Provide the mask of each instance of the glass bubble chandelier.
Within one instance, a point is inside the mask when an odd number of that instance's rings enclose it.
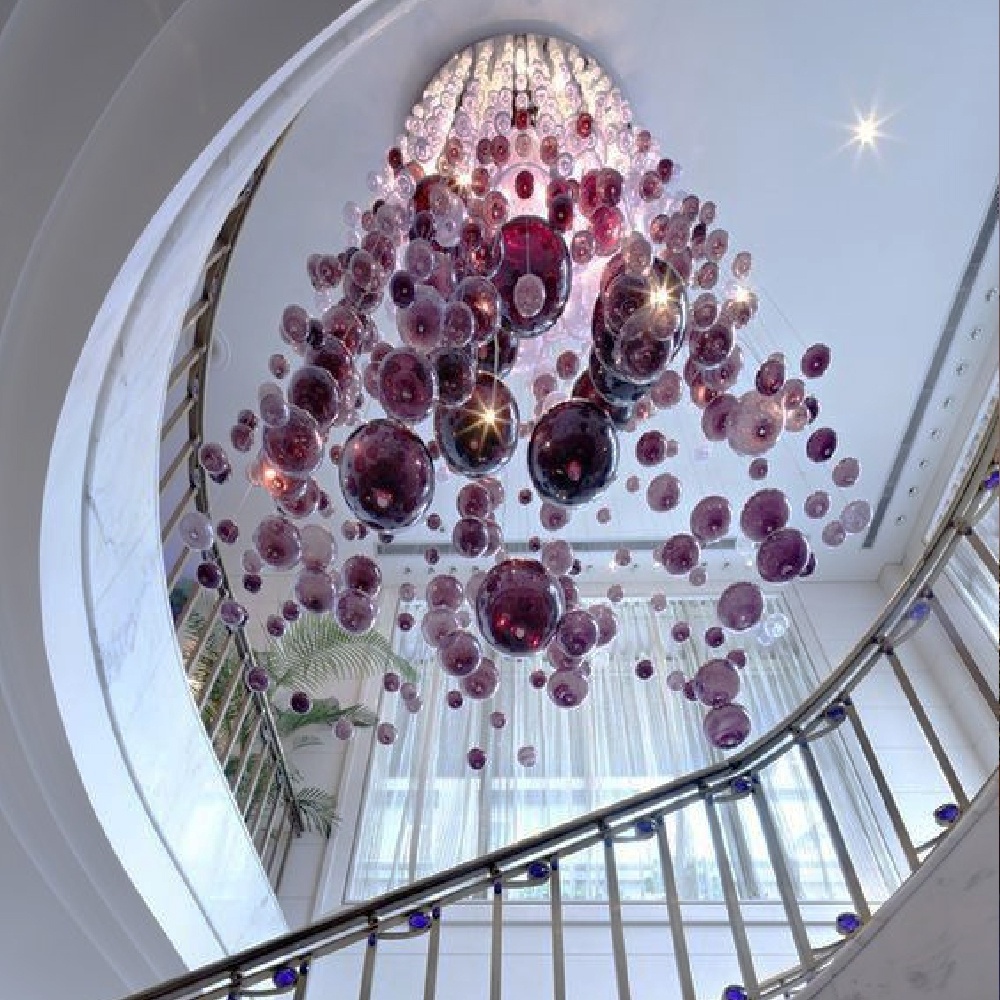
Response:
[[[629,104],[596,61],[559,39],[517,34],[485,40],[455,55],[430,82],[380,169],[368,175],[372,203],[345,209],[352,244],[337,254],[314,254],[305,262],[315,307],[287,306],[280,320],[281,353],[273,354],[255,405],[239,412],[228,443],[203,445],[199,459],[211,479],[221,483],[232,473],[231,454],[246,456],[249,482],[269,494],[275,510],[259,521],[242,556],[243,588],[253,596],[267,574],[285,575],[289,593],[262,625],[276,639],[301,614],[330,614],[350,634],[371,630],[378,616],[383,577],[377,558],[357,552],[341,560],[330,518],[347,516],[339,531],[350,543],[374,535],[385,546],[418,523],[440,531],[443,515],[432,508],[442,471],[465,480],[456,497],[451,542],[457,557],[494,560],[488,572],[434,575],[421,596],[409,582],[399,588],[403,602],[426,598],[420,622],[406,609],[397,614],[397,628],[420,627],[454,683],[446,705],[492,697],[501,681],[496,654],[537,657],[528,681],[561,707],[574,708],[588,697],[589,655],[614,641],[620,586],[611,586],[607,601],[587,605],[578,594],[579,561],[561,533],[576,508],[595,502],[616,478],[622,448],[631,448],[646,477],[645,501],[670,524],[653,556],[668,575],[704,584],[704,547],[739,533],[757,576],[728,584],[717,601],[718,623],[703,636],[706,654],[694,677],[673,670],[665,687],[703,705],[705,737],[717,748],[730,749],[747,739],[752,721],[737,700],[744,651],[720,647],[757,627],[762,643],[780,636],[779,623],[765,623],[761,584],[781,585],[813,573],[816,554],[783,489],[768,482],[768,455],[783,435],[799,435],[810,463],[830,463],[835,487],[852,488],[860,475],[857,459],[838,457],[835,430],[817,424],[819,405],[812,386],[830,364],[830,350],[817,343],[793,359],[776,352],[749,364],[740,337],[758,312],[749,252],[733,250],[712,203],[680,187],[678,168],[648,132],[632,123]],[[715,442],[746,460],[755,490],[738,510],[721,489],[681,506],[682,482],[662,467],[677,451]],[[821,538],[830,547],[867,528],[872,511],[858,498],[834,513],[829,492],[816,490],[800,512],[823,523]],[[504,507],[536,503],[546,542],[533,536],[526,558],[510,557],[504,547]],[[180,525],[188,544],[236,543],[236,521],[190,515]],[[664,432],[673,407],[694,408],[700,440],[677,443]],[[516,497],[507,497],[497,471],[521,461],[527,476]],[[248,608],[230,599],[222,616],[232,628],[246,627]],[[218,586],[219,567],[207,558],[197,574],[203,586]],[[515,386],[529,385],[535,409],[523,413]],[[686,622],[673,623],[673,642],[694,641]],[[516,758],[527,767],[537,759],[534,747],[522,746]],[[646,658],[635,665],[639,679],[651,677],[653,664]],[[376,738],[389,745],[396,731],[383,721]],[[485,753],[472,747],[469,766],[484,767]],[[399,677],[385,675],[385,690],[400,691]],[[403,685],[416,710],[421,698],[412,685]],[[434,567],[441,553],[430,545],[424,557]],[[629,477],[628,492],[640,493],[642,477]],[[664,594],[653,594],[653,611],[665,610]]]

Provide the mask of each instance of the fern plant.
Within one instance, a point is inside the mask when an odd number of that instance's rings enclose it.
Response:
[[[290,625],[282,638],[271,640],[267,649],[255,651],[256,662],[267,671],[271,680],[272,710],[278,734],[288,750],[294,750],[323,742],[306,729],[330,730],[340,718],[348,718],[355,727],[372,727],[378,720],[373,710],[359,703],[342,707],[334,697],[321,697],[331,682],[352,678],[373,677],[392,670],[407,680],[416,680],[415,668],[393,652],[390,642],[375,630],[359,636],[343,631],[331,616],[306,614]],[[201,647],[197,661],[186,668],[196,698],[208,683],[213,682],[201,710],[202,719],[209,732],[215,727],[221,710],[225,713],[217,730],[224,745],[240,717],[237,698],[223,705],[235,671],[242,671],[243,665],[232,644],[226,650],[227,628],[217,621]],[[305,829],[328,837],[339,821],[334,795],[322,788],[304,785],[301,773],[290,765],[290,776]],[[185,664],[192,657],[209,623],[197,601],[181,623],[178,638]],[[308,712],[298,713],[274,704],[274,693],[281,691],[306,691],[315,698]],[[251,720],[243,714],[244,725],[234,741],[236,758],[253,736]],[[254,774],[257,756],[251,754],[244,773]],[[247,816],[264,805],[255,801],[247,811]],[[232,780],[234,763],[231,759],[226,774]],[[266,794],[262,788],[254,797]]]
[[[258,661],[268,672],[275,687],[306,691],[319,696],[330,681],[358,677],[372,677],[391,670],[412,681],[417,674],[410,664],[393,652],[390,642],[378,632],[372,631],[359,636],[344,631],[330,615],[306,614],[290,625],[282,638],[271,641],[268,649],[258,652]]]

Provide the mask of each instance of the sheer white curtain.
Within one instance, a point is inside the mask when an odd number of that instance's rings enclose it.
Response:
[[[576,710],[559,709],[526,682],[533,660],[500,658],[501,688],[487,703],[467,700],[457,712],[444,706],[445,692],[456,684],[437,665],[436,655],[416,629],[395,635],[395,649],[418,669],[424,710],[412,716],[396,695],[384,695],[380,716],[395,723],[400,735],[392,748],[374,747],[347,896],[359,900],[466,860],[723,758],[700,732],[704,709],[665,689],[664,676],[677,666],[690,677],[706,654],[700,637],[715,618],[713,599],[676,600],[657,616],[644,600],[618,604],[619,634],[610,651],[593,655],[590,698]],[[763,774],[780,832],[792,861],[792,877],[802,899],[847,899],[846,891],[804,770],[794,754],[788,754]],[[749,638],[740,701],[748,707],[759,734],[787,716],[818,683],[816,671],[793,628],[768,648]],[[897,881],[888,853],[878,836],[859,781],[845,755],[831,746],[821,750],[842,824],[869,843],[868,857],[861,859],[862,877],[878,897]],[[680,897],[691,901],[722,898],[703,807],[698,803],[667,818]],[[776,883],[750,801],[721,805],[722,823],[742,898],[777,898]],[[619,848],[619,878],[625,899],[663,898],[655,843],[639,842]],[[601,899],[607,894],[600,854],[590,853],[562,862],[563,893],[567,899]],[[538,765],[528,770],[516,764],[516,748],[529,743],[538,747]],[[474,773],[465,764],[466,750],[483,746],[489,757],[486,769]],[[679,646],[670,639],[670,626],[680,619],[691,623],[692,639]],[[644,656],[653,660],[657,672],[651,681],[638,680],[632,668]],[[498,709],[506,713],[508,724],[500,732],[489,727],[489,714]],[[768,611],[789,614],[783,601],[771,598]]]

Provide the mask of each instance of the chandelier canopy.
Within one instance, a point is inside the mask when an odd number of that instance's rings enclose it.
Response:
[[[745,335],[758,310],[750,252],[733,249],[712,203],[681,187],[679,168],[648,131],[633,123],[629,104],[596,61],[559,39],[512,34],[481,42],[455,55],[429,83],[380,169],[368,174],[371,204],[345,207],[351,245],[338,253],[316,253],[305,262],[314,302],[285,308],[277,330],[282,343],[255,403],[238,412],[228,444],[204,444],[199,459],[211,480],[225,482],[239,459],[251,484],[272,498],[275,511],[259,521],[242,555],[243,589],[259,593],[265,575],[285,575],[288,595],[260,624],[276,640],[300,614],[330,614],[350,634],[373,628],[382,599],[382,571],[375,553],[338,558],[338,533],[350,543],[368,536],[389,548],[416,524],[450,531],[450,551],[467,560],[493,560],[488,572],[437,573],[420,596],[411,582],[399,587],[402,600],[426,599],[419,626],[454,682],[446,707],[492,696],[501,680],[495,654],[537,658],[529,682],[567,709],[587,698],[590,654],[614,641],[619,584],[598,604],[582,601],[577,584],[583,568],[562,530],[616,480],[623,448],[631,450],[643,474],[625,482],[668,526],[653,554],[665,573],[700,587],[707,579],[704,550],[735,535],[752,559],[756,578],[728,583],[717,600],[718,625],[696,638],[684,622],[673,623],[674,642],[704,642],[702,665],[692,678],[674,670],[665,686],[706,707],[705,736],[716,747],[730,749],[747,739],[752,722],[738,698],[745,655],[733,642],[773,639],[780,623],[766,622],[760,583],[782,585],[812,574],[817,561],[807,522],[822,522],[821,541],[831,547],[866,529],[872,514],[867,500],[853,499],[835,511],[827,490],[814,491],[798,511],[770,475],[768,455],[786,434],[798,438],[809,463],[830,463],[832,485],[845,490],[856,485],[858,460],[839,456],[837,433],[818,421],[820,406],[812,385],[830,365],[830,349],[817,343],[792,356],[757,351]],[[722,483],[707,491],[685,483],[664,464],[709,442],[742,457],[755,490],[737,510]],[[241,535],[233,513],[214,524],[200,512],[181,519],[180,532],[192,548],[236,543]],[[505,511],[536,507],[541,536],[532,536],[523,557],[505,551]],[[697,439],[678,441],[669,436],[674,408],[694,409]],[[453,510],[435,510],[436,485],[446,476],[462,479]],[[232,629],[248,626],[248,607],[234,599],[223,602],[223,618]],[[197,571],[202,586],[219,586],[222,573],[208,556]],[[475,770],[487,763],[482,748],[470,748],[467,760]],[[537,759],[533,746],[521,746],[516,758],[527,767]],[[376,736],[387,745],[396,737],[391,723],[381,723]],[[419,624],[405,608],[395,620],[404,631]],[[435,567],[443,546],[430,545],[423,558]],[[654,675],[646,657],[635,665],[640,680]],[[657,614],[667,607],[663,593],[649,599]],[[399,677],[385,675],[385,691],[400,690]],[[610,522],[608,507],[596,508],[598,525]],[[632,555],[619,547],[614,561],[626,566]],[[510,469],[518,472],[516,495],[509,495]]]

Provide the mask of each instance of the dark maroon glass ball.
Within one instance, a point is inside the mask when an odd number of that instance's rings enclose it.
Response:
[[[424,514],[431,503],[434,487],[433,463],[425,445],[419,437],[402,425],[390,420],[373,420],[359,427],[345,442],[339,468],[341,490],[348,505],[358,519],[375,529],[392,531],[411,525]]]
[[[480,633],[494,648],[510,655],[530,655],[545,647],[555,632],[564,609],[563,592],[558,582],[537,560],[509,559],[496,565],[487,573],[478,590],[475,607]]]
[[[552,327],[562,314],[570,291],[572,270],[570,256],[565,241],[550,224],[538,216],[519,216],[505,223],[497,233],[493,253],[499,263],[491,279],[500,296],[503,317],[507,325],[520,336],[537,336]],[[526,315],[514,301],[518,280],[527,275],[533,275],[540,279],[544,288],[544,301],[534,315]]]
[[[519,417],[516,401],[505,383],[484,372],[479,372],[473,393],[466,402],[456,407],[438,406],[435,411],[435,436],[443,457],[451,470],[464,475],[477,477],[491,473],[506,463],[513,454],[517,444],[517,432]]]
[[[531,436],[528,449],[528,470],[534,486],[542,497],[564,505],[578,505],[590,501],[610,485],[616,476],[619,449],[617,433],[609,417],[593,404],[583,400],[573,399],[554,406],[539,419]]]

